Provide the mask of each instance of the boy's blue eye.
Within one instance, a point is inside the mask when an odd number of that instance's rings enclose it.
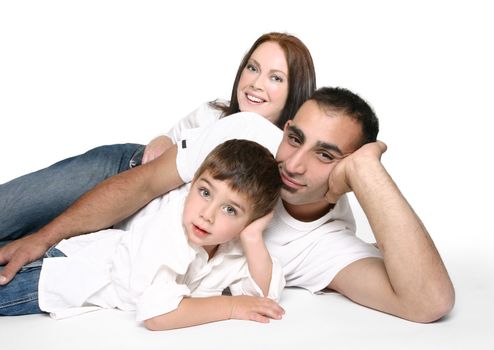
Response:
[[[235,208],[231,206],[225,206],[224,208],[223,206],[223,210],[226,214],[231,215],[236,215],[237,212]]]
[[[202,197],[207,198],[210,196],[210,193],[208,189],[204,188],[199,188],[199,193]]]

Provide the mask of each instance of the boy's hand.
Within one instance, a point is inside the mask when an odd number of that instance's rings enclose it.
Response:
[[[1,248],[0,249],[0,265],[5,265],[4,269],[0,271],[0,285],[4,285],[10,282],[21,268],[25,265],[40,258],[49,248],[42,236],[40,239],[36,234],[32,234],[12,242]]]
[[[274,212],[272,210],[271,212],[262,217],[255,220],[245,227],[240,234],[240,239],[242,243],[244,243],[257,240],[262,239],[262,235],[265,229],[271,220],[273,216]]]
[[[240,234],[240,240],[248,265],[249,272],[252,278],[262,291],[263,295],[269,295],[269,291],[272,274],[272,260],[266,247],[263,238],[263,233],[273,216],[273,211],[254,221],[244,228]]]
[[[281,306],[271,299],[262,297],[246,296],[232,296],[232,306],[230,319],[234,319],[249,320],[264,323],[268,323],[272,319],[280,320],[285,312]]]

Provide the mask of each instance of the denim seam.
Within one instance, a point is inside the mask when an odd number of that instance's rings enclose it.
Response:
[[[38,294],[36,291],[35,293],[31,293],[26,296],[26,297],[22,299],[18,299],[13,301],[9,301],[5,303],[0,303],[0,308],[10,307],[28,302],[33,301],[38,299]]]

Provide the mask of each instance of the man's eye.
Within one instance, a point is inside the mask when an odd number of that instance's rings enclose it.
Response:
[[[320,159],[324,162],[328,163],[333,162],[336,158],[332,155],[328,153],[324,152],[319,152],[318,155]]]
[[[294,135],[288,135],[288,141],[290,145],[297,146],[301,144],[301,143],[298,137]]]
[[[236,212],[235,208],[231,207],[233,206],[226,206],[222,208],[224,209],[223,210],[226,214],[231,215],[236,215],[237,212]]]

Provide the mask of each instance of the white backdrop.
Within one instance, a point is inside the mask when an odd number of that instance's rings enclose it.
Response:
[[[382,121],[380,137],[390,147],[382,161],[425,223],[443,256],[457,287],[458,301],[455,315],[473,307],[494,311],[491,300],[478,301],[478,293],[493,292],[494,260],[491,253],[494,241],[491,221],[494,173],[490,164],[493,116],[492,99],[494,75],[493,32],[492,11],[488,10],[488,1],[264,1],[115,1],[6,1],[0,3],[0,183],[98,145],[125,142],[146,143],[203,102],[219,97],[228,98],[239,61],[256,38],[267,31],[286,31],[300,37],[311,50],[316,66],[318,86],[330,85],[350,88],[369,101]],[[373,238],[358,209],[359,235],[369,240]]]

